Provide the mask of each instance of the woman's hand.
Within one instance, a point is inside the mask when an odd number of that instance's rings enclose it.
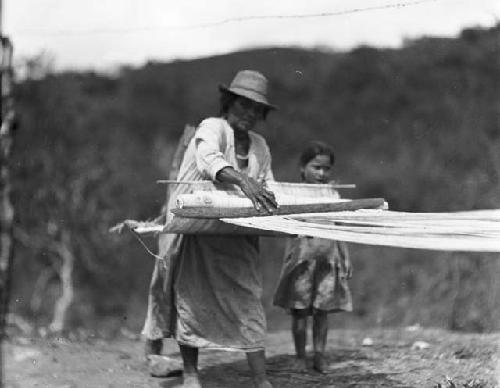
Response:
[[[225,167],[218,172],[216,176],[217,180],[221,182],[236,184],[251,201],[254,207],[257,211],[272,214],[278,207],[274,194],[270,191],[266,189],[264,184],[235,170],[233,167]]]
[[[250,177],[242,175],[241,183],[239,185],[244,194],[253,202],[254,208],[258,211],[264,211],[271,214],[278,208],[278,205],[275,198],[274,193],[266,189],[263,183],[261,183]]]

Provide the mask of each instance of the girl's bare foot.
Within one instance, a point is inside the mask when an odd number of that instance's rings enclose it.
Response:
[[[318,372],[323,373],[328,369],[328,365],[325,357],[323,353],[317,352],[315,352],[313,359],[313,368]]]
[[[182,388],[202,388],[202,386],[200,382],[198,374],[184,374],[183,377],[183,383]]]

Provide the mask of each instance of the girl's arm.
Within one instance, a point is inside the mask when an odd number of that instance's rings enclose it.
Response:
[[[343,260],[346,271],[346,275],[347,279],[348,279],[352,278],[353,270],[352,264],[350,258],[349,251],[346,243],[342,241],[337,241],[339,251],[341,259],[342,260]]]

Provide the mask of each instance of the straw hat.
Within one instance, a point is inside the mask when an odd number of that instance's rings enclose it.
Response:
[[[267,106],[270,109],[277,109],[277,107],[269,103],[267,99],[268,82],[265,76],[256,71],[250,70],[242,70],[237,73],[229,87],[222,84],[218,86],[221,92],[228,92],[236,95],[245,97],[249,99]]]

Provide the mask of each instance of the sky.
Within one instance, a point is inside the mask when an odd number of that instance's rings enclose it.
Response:
[[[317,47],[347,50],[360,45],[369,45],[379,47],[398,47],[404,40],[427,36],[455,36],[465,27],[491,27],[500,21],[500,0],[244,0],[20,0],[3,0],[2,30],[13,41],[16,59],[21,60],[45,52],[54,59],[56,69],[86,69],[109,70],[122,65],[140,66],[148,61],[167,61],[215,55],[252,47],[286,46]]]

